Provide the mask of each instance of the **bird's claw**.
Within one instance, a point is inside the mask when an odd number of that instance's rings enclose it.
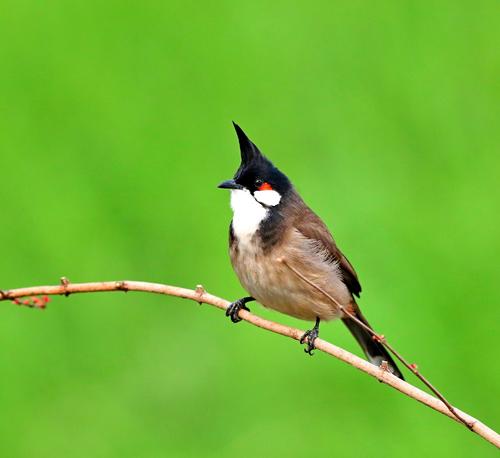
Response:
[[[250,311],[250,309],[246,306],[244,301],[240,299],[230,304],[226,310],[225,315],[229,317],[233,323],[237,323],[241,321],[242,320],[239,316],[239,311],[243,309],[244,310]]]
[[[303,344],[307,341],[307,348],[303,349],[305,350],[303,351],[311,356],[313,355],[313,351],[315,347],[314,343],[319,334],[319,331],[316,327],[312,329],[305,332],[300,339],[300,343]]]

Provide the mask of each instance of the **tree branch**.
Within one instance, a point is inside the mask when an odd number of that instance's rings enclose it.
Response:
[[[277,260],[282,263],[301,279],[316,289],[326,297],[345,315],[369,332],[374,340],[378,341],[382,345],[388,349],[399,361],[428,387],[446,406],[451,413],[462,423],[468,428],[472,430],[472,424],[462,417],[441,393],[419,372],[416,365],[408,363],[402,355],[393,348],[387,341],[385,336],[378,334],[370,327],[359,319],[344,307],[334,298],[323,289],[306,277],[299,271],[287,262],[283,257]]]
[[[48,298],[41,299],[36,296],[64,295],[68,296],[74,293],[83,293],[117,291],[140,291],[184,298],[211,305],[224,310],[229,306],[230,302],[208,293],[200,286],[193,290],[162,284],[133,281],[122,281],[79,283],[71,283],[63,276],[59,285],[31,287],[0,291],[0,301],[10,300],[19,305],[44,308]],[[460,421],[441,400],[398,378],[383,367],[378,367],[318,337],[315,341],[316,349],[335,357],[362,371],[397,390],[460,423]],[[240,318],[258,327],[299,341],[304,331],[267,320],[242,309],[239,313]],[[454,406],[452,410],[468,423],[471,430],[500,449],[500,435],[477,419],[458,409]],[[19,298],[31,298],[20,303]]]

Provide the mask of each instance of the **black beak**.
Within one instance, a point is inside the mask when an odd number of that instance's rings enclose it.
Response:
[[[227,180],[223,182],[218,185],[218,188],[225,189],[243,189],[243,186],[242,186],[237,183],[232,179],[231,180]]]

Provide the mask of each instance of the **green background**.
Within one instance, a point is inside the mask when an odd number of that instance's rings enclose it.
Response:
[[[0,144],[1,164],[0,289],[56,283],[63,274],[73,282],[128,279],[162,282],[187,287],[202,283],[208,291],[231,300],[245,295],[230,267],[227,252],[228,194],[215,186],[232,175],[239,162],[237,142],[230,122],[234,119],[278,166],[288,174],[311,207],[321,215],[356,268],[364,289],[360,304],[372,323],[458,406],[494,427],[500,427],[498,406],[499,200],[499,7],[497,1],[387,2],[208,2],[38,1],[3,0],[0,5]],[[309,358],[295,342],[242,323],[234,327],[219,310],[174,298],[136,293],[55,297],[45,312],[0,303],[0,456],[7,458],[303,456],[376,457],[425,456],[496,457],[495,448],[448,419],[322,353]],[[323,326],[322,337],[359,354],[358,346],[339,322]],[[310,325],[254,305],[253,312],[304,329]]]

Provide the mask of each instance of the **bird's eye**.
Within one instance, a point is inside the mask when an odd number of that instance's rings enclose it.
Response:
[[[260,179],[256,179],[255,182],[255,187],[258,189],[261,185],[262,187],[263,182],[264,181]]]

